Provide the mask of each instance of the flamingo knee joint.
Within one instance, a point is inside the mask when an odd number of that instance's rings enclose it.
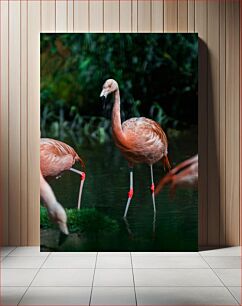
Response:
[[[133,196],[133,188],[130,188],[129,192],[128,193],[128,197],[130,200]]]
[[[81,180],[84,181],[86,177],[86,173],[84,172],[82,172],[81,175]]]
[[[152,193],[154,193],[155,187],[154,183],[152,183],[150,188]]]

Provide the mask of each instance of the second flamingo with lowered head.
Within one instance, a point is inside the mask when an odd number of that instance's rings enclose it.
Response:
[[[163,177],[157,185],[155,191],[155,195],[156,195],[163,189],[165,185],[170,185],[170,191],[171,195],[174,195],[177,187],[186,188],[197,188],[198,186],[198,155],[196,155],[184,161],[179,164],[174,168],[164,177]]]
[[[84,164],[82,160],[78,155],[73,148],[68,145],[67,144],[57,140],[46,138],[41,138],[40,143],[40,184],[41,196],[46,206],[50,216],[55,222],[59,224],[60,230],[65,233],[69,233],[66,224],[67,218],[64,210],[62,206],[58,203],[52,190],[44,178],[49,177],[57,177],[61,175],[63,171],[69,170],[80,175],[80,179],[81,179],[79,192],[78,203],[77,207],[80,209],[81,198],[83,186],[85,178],[85,172],[83,172],[73,168],[72,167],[76,162],[80,162],[83,168],[85,168]]]
[[[124,218],[126,218],[132,197],[133,197],[133,168],[135,164],[141,163],[145,163],[150,166],[151,180],[151,184],[150,188],[151,190],[154,214],[156,214],[155,196],[154,191],[155,189],[153,175],[153,164],[161,160],[166,169],[170,169],[170,166],[168,158],[168,144],[166,135],[160,125],[156,122],[150,119],[143,117],[129,119],[122,123],[121,124],[120,105],[120,95],[118,83],[114,79],[109,79],[104,83],[100,97],[106,98],[110,94],[114,94],[114,103],[112,113],[112,126],[114,142],[128,162],[130,171],[130,189],[129,189],[127,202],[124,214]]]

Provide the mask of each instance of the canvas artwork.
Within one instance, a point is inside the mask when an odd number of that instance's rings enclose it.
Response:
[[[158,251],[196,251],[198,247],[198,75],[198,34],[120,33],[84,33],[48,34],[42,33],[40,37],[41,41],[41,128],[40,151],[40,203],[41,251]]]

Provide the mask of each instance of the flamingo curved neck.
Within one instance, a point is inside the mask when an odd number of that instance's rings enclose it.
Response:
[[[122,141],[124,138],[124,134],[122,129],[120,111],[120,97],[119,88],[117,88],[117,89],[114,93],[114,104],[112,112],[112,127],[113,133],[116,139],[120,141]]]

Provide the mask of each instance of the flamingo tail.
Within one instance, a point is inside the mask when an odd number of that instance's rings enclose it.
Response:
[[[171,168],[171,166],[168,158],[166,154],[164,157],[163,155],[162,162],[164,169],[165,170],[169,171]]]
[[[76,161],[78,161],[81,165],[82,169],[83,167],[84,173],[85,171],[85,165],[82,159],[77,155],[76,157]]]

